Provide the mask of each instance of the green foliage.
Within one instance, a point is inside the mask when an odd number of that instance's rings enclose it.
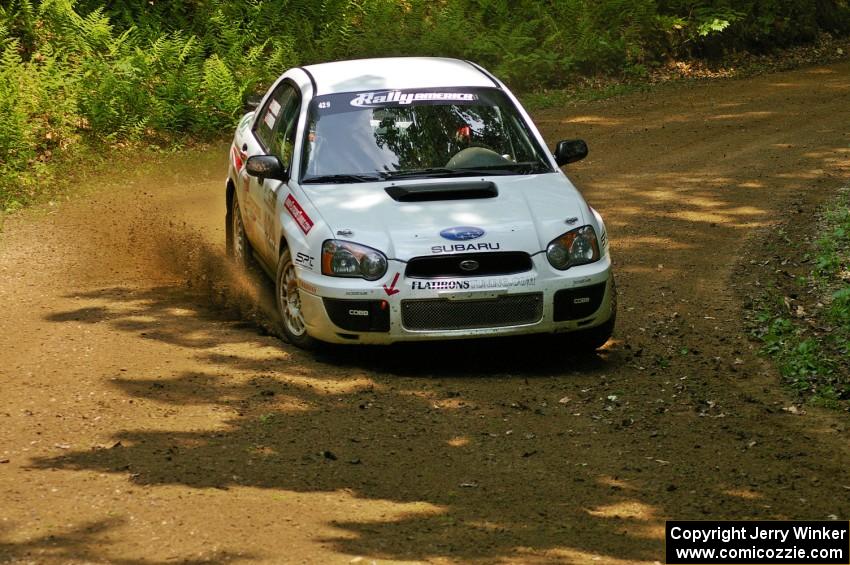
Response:
[[[787,384],[794,390],[802,395],[818,397],[827,386],[833,396],[835,391],[832,385],[832,378],[835,372],[835,363],[824,352],[821,343],[812,337],[804,337],[804,333],[789,318],[769,312],[762,312],[760,322],[766,324],[766,330],[759,336],[764,343],[763,351],[776,359],[781,373]]]
[[[819,275],[825,279],[824,283],[839,288],[831,294],[832,301],[829,310],[830,319],[836,327],[835,338],[843,341],[843,349],[850,355],[850,195],[846,194],[832,207],[826,212],[826,220],[828,227],[827,233],[817,241],[817,245],[819,252],[817,256],[817,266],[824,265],[828,266],[819,271]]]
[[[0,176],[0,211],[26,204],[39,190],[39,182],[49,168],[45,165],[55,154],[77,140],[78,126],[73,71],[63,64],[63,60],[48,43],[43,45],[34,39],[40,31],[36,19],[36,12],[29,0],[19,0],[0,10]]]
[[[829,227],[824,235],[817,240],[817,251],[815,259],[816,273],[823,278],[835,277],[843,269],[850,270],[850,223],[850,199],[845,198],[842,202],[826,211],[826,220]]]
[[[19,71],[22,63],[19,53],[19,42],[15,40],[7,43],[0,57],[0,153],[10,160],[28,159],[34,156],[34,141],[28,125],[29,116],[28,99],[28,81]]]
[[[819,30],[850,31],[850,10],[846,0],[567,0],[546,3],[533,0],[172,0],[5,0],[0,11],[0,210],[15,202],[24,203],[49,180],[47,164],[58,151],[68,151],[80,137],[94,143],[174,140],[188,134],[195,138],[219,135],[232,127],[248,94],[262,91],[288,67],[331,60],[396,55],[434,55],[476,60],[521,91],[568,87],[579,74],[640,75],[666,57],[728,48],[769,47],[812,38]]]
[[[675,51],[678,46],[690,53],[709,54],[726,49],[768,49],[814,39],[819,32],[846,33],[850,28],[850,6],[842,0],[658,0],[658,9],[671,40],[670,45]]]
[[[828,306],[812,320],[819,320],[814,324],[801,323],[788,314],[788,309],[780,296],[773,295],[773,303],[764,307],[759,317],[759,329],[755,333],[763,342],[763,351],[776,359],[783,377],[792,388],[816,404],[832,407],[847,405],[850,398],[850,297],[848,282],[850,275],[850,194],[845,191],[826,211],[822,223],[822,235],[814,244],[814,268],[812,273],[798,282],[811,293],[821,297]],[[827,330],[813,330],[822,326],[827,326]]]
[[[834,321],[839,324],[844,326],[845,329],[850,327],[850,287],[839,290],[832,294],[833,301],[830,309],[830,313]]]
[[[208,130],[231,125],[235,117],[235,111],[241,104],[241,92],[232,73],[218,55],[213,55],[204,64],[204,73],[200,91],[201,99],[201,105],[207,108],[209,112],[201,124],[201,129]]]

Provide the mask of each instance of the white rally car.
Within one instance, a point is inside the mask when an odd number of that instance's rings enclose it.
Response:
[[[616,296],[605,227],[599,214],[589,206],[558,166],[582,159],[588,152],[583,140],[560,141],[553,155],[515,96],[494,76],[471,62],[436,58],[391,58],[326,63],[290,69],[274,83],[256,109],[241,119],[232,145],[226,189],[228,250],[240,264],[257,264],[273,278],[284,332],[293,344],[309,348],[319,342],[375,343],[541,333],[569,332],[567,340],[592,350],[607,342],[614,328]]]

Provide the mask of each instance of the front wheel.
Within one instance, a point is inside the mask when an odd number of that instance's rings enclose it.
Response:
[[[616,315],[612,314],[611,318],[603,324],[595,327],[566,334],[566,338],[573,349],[577,351],[586,352],[590,353],[600,348],[612,337],[615,325]]]
[[[237,265],[250,271],[254,269],[255,265],[255,260],[253,256],[253,249],[247,237],[237,196],[234,191],[231,202],[230,223],[228,232],[229,238],[228,252]]]
[[[308,335],[303,315],[296,269],[292,261],[289,249],[285,249],[281,255],[278,263],[276,279],[276,298],[277,308],[281,318],[283,331],[289,342],[303,349],[315,349],[318,344],[317,340]]]

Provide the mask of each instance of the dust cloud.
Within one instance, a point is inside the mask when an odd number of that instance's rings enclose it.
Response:
[[[169,212],[146,202],[137,202],[132,208],[106,201],[95,214],[90,208],[88,213],[108,220],[79,222],[89,233],[79,235],[81,247],[74,258],[68,257],[70,264],[65,276],[82,279],[80,283],[92,283],[163,289],[171,294],[177,291],[190,303],[214,309],[227,318],[252,323],[259,331],[281,336],[272,283],[261,273],[239,267],[226,253],[223,234],[220,242],[210,240],[215,231],[187,220],[172,219]],[[223,231],[224,217],[221,217],[219,233]]]

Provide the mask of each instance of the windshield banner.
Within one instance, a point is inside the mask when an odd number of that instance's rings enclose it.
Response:
[[[363,107],[386,106],[395,103],[403,105],[410,104],[413,102],[435,101],[468,102],[474,101],[478,99],[477,94],[466,92],[405,92],[397,90],[393,91],[358,93],[354,99],[350,101],[350,105],[357,107]]]
[[[497,93],[496,89],[484,88],[443,88],[433,89],[381,90],[323,95],[315,98],[310,105],[320,114],[333,114],[366,109],[385,108],[408,108],[412,106],[427,105],[474,105],[481,104],[492,105],[498,98],[493,99],[493,93]]]

